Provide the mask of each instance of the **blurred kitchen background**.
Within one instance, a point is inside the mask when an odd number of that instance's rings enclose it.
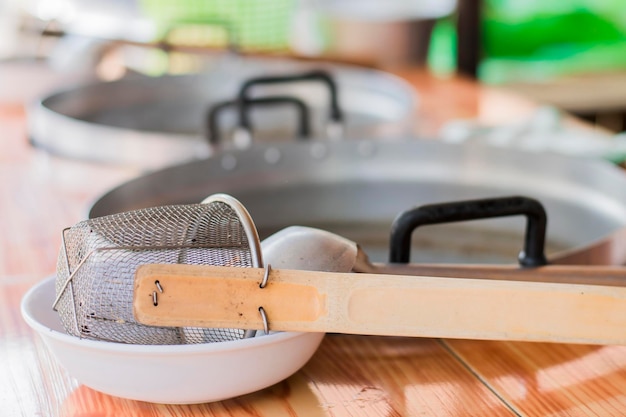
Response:
[[[153,76],[204,71],[229,54],[285,56],[306,60],[321,59],[382,69],[412,66],[423,67],[440,77],[461,73],[485,83],[514,90],[539,102],[576,115],[615,133],[626,130],[626,4],[621,0],[566,0],[555,2],[531,0],[182,0],[0,0],[0,100],[28,101],[64,85],[92,80],[110,81],[135,73]],[[23,73],[27,82],[16,84],[8,74]]]

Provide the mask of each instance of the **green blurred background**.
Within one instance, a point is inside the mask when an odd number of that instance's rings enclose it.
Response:
[[[484,0],[482,13],[483,57],[479,66],[479,79],[489,83],[503,83],[515,81],[540,81],[557,76],[577,73],[618,70],[626,68],[626,2],[622,0],[566,0],[556,1],[534,0]],[[453,16],[441,19],[434,28],[428,60],[429,68],[438,73],[449,73],[455,70],[456,32]]]
[[[480,80],[490,83],[543,80],[566,74],[626,69],[626,0],[484,0],[482,4],[482,57],[478,72]],[[159,23],[161,34],[165,35],[184,25],[205,25],[203,29],[197,29],[194,35],[217,45],[230,42],[246,49],[257,51],[289,50],[293,35],[293,19],[304,0],[183,0],[175,1],[153,0],[139,0],[144,13]],[[438,19],[432,33],[427,63],[429,68],[437,74],[446,74],[456,71],[456,20],[453,14]],[[315,22],[319,43],[327,47],[333,42],[332,18],[320,14]]]

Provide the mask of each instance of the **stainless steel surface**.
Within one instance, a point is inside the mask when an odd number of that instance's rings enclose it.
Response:
[[[374,262],[386,262],[388,252],[388,238],[392,220],[403,210],[423,204],[517,194],[537,199],[543,204],[548,215],[547,255],[589,244],[626,225],[626,178],[620,169],[604,161],[545,153],[541,154],[488,147],[477,144],[453,145],[432,141],[411,139],[406,141],[360,141],[297,143],[254,146],[246,151],[229,151],[207,160],[190,162],[146,175],[119,186],[97,200],[89,212],[91,217],[153,205],[197,202],[215,192],[227,192],[241,201],[253,216],[262,239],[282,228],[293,225],[311,226],[336,233],[360,244]],[[513,217],[447,225],[425,227],[413,233],[412,262],[514,263],[522,244],[524,219]]]
[[[339,100],[346,116],[344,130],[346,138],[379,137],[407,133],[414,123],[412,119],[416,102],[415,93],[406,82],[389,74],[373,70],[320,63],[311,63],[281,60],[264,60],[239,57],[225,57],[210,70],[200,74],[151,78],[139,76],[112,82],[89,84],[51,94],[29,108],[29,132],[33,143],[55,153],[70,157],[123,164],[132,164],[149,170],[213,155],[213,150],[204,138],[207,113],[212,104],[234,99],[243,81],[255,76],[288,74],[313,69],[325,69],[335,77],[339,90]],[[328,92],[320,85],[304,82],[299,84],[260,86],[254,92],[261,95],[290,95],[300,99],[310,106],[313,137],[324,138],[328,115]],[[296,136],[296,114],[292,108],[279,107],[273,108],[252,108],[251,115],[255,139],[263,142],[291,140]],[[219,120],[227,137],[234,131],[236,111],[228,108]]]
[[[163,328],[142,325],[135,321],[132,305],[135,271],[139,265],[150,263],[175,263],[249,267],[261,267],[260,244],[254,225],[240,203],[230,197],[220,195],[215,198],[208,198],[204,204],[164,206],[132,211],[83,221],[64,232],[64,242],[58,259],[56,288],[57,298],[54,304],[66,332],[77,337],[133,344],[184,344],[213,342],[239,339],[248,333],[238,329]],[[161,289],[155,282],[152,300],[157,306]]]

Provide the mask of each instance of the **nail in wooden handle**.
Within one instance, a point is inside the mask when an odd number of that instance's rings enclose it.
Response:
[[[582,284],[412,276],[272,270],[267,285],[260,289],[264,269],[185,265],[143,265],[136,272],[134,302],[135,316],[139,322],[150,325],[216,327],[263,329],[259,307],[264,307],[271,330],[324,332],[381,335],[606,344],[626,344],[626,287]],[[626,273],[622,268],[611,268],[613,274]],[[578,266],[570,269],[573,275],[584,269]],[[159,281],[163,293],[156,288],[155,281]],[[152,302],[156,290],[157,306]]]

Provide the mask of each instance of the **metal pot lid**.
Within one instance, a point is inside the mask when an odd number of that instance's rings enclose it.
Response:
[[[138,76],[111,82],[93,83],[57,92],[44,98],[29,109],[29,130],[32,143],[60,155],[96,161],[134,165],[142,168],[153,169],[213,155],[214,151],[206,139],[209,109],[218,104],[235,100],[243,83],[255,77],[290,75],[316,70],[331,74],[337,86],[339,104],[344,115],[343,134],[344,138],[380,137],[408,133],[412,126],[417,97],[410,85],[395,76],[375,70],[319,63],[299,62],[289,60],[264,60],[240,57],[228,57],[206,73],[151,78]],[[305,81],[254,86],[252,99],[267,97],[291,97],[306,104],[312,138],[325,138],[329,115],[329,94],[323,85]],[[292,140],[297,134],[298,114],[289,103],[280,103],[274,106],[253,105],[248,110],[254,140],[262,142]],[[232,103],[218,115],[220,133],[223,138],[229,138],[239,123],[236,103]],[[222,143],[227,149],[229,142],[222,139]]]
[[[600,160],[505,150],[476,144],[454,145],[425,140],[386,142],[365,140],[361,141],[295,143],[287,144],[255,145],[247,151],[229,151],[207,160],[191,162],[154,172],[120,185],[97,200],[88,214],[93,217],[150,206],[198,202],[210,194],[225,192],[239,199],[250,212],[263,238],[286,226],[299,225],[318,227],[344,236],[361,244],[373,260],[385,261],[391,223],[400,212],[419,205],[451,201],[506,196],[514,194],[527,196],[542,202],[548,216],[546,253],[550,255],[590,244],[626,225],[626,178],[617,167]],[[426,228],[415,235],[411,260],[419,262],[479,262],[514,263],[522,242],[523,218],[513,217]]]

